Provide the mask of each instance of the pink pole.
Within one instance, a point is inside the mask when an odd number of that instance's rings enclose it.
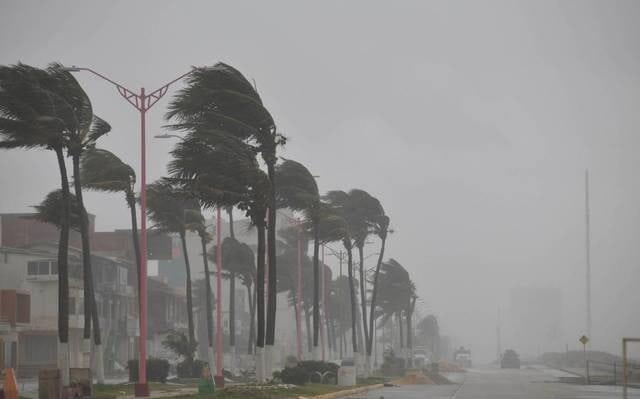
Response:
[[[302,239],[301,234],[299,231],[298,240],[298,255],[297,272],[296,305],[296,321],[297,347],[298,361],[303,359],[302,347],[301,314],[302,281]]]
[[[140,109],[141,121],[141,162],[140,215],[141,230],[140,243],[141,258],[140,283],[140,314],[139,320],[140,326],[139,349],[139,374],[138,379],[140,386],[139,396],[149,396],[146,375],[146,365],[147,349],[146,345],[147,335],[147,247],[146,220],[146,146],[145,127],[146,109],[144,108],[145,96],[145,88],[140,88],[140,96],[143,105]]]
[[[222,371],[223,367],[223,355],[222,326],[222,304],[221,300],[222,296],[222,288],[221,284],[222,276],[222,263],[221,232],[221,212],[220,207],[217,208],[216,233],[217,256],[216,263],[216,374],[219,378],[223,375]]]

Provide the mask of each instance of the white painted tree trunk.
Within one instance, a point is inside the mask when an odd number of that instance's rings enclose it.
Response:
[[[69,343],[62,343],[58,342],[58,367],[61,371],[62,383],[63,387],[68,387],[70,382],[69,367],[70,360],[69,353]]]
[[[265,345],[264,358],[264,381],[268,381],[272,379],[273,365],[273,356],[274,346],[272,345]]]
[[[258,383],[263,383],[265,379],[264,378],[264,348],[262,347],[256,346],[255,351],[256,351],[255,355],[256,371],[256,378]]]
[[[369,377],[370,375],[370,370],[371,366],[370,361],[370,356],[365,352],[363,355],[364,359],[363,370],[363,374],[365,378]]]
[[[233,376],[237,376],[237,355],[236,346],[235,345],[231,346],[230,345],[231,365],[231,370],[230,370]]]
[[[96,377],[99,384],[105,384],[104,359],[104,354],[103,350],[102,345],[95,345],[95,357]]]
[[[356,375],[361,375],[362,371],[362,368],[360,356],[358,352],[356,351],[353,352],[353,357],[354,365],[356,368]]]
[[[212,383],[214,383],[213,375],[214,376],[215,375],[217,368],[215,362],[215,357],[214,350],[213,346],[208,346],[207,353],[209,366],[210,376]]]
[[[91,339],[84,339],[83,337],[82,344],[82,366],[80,367],[87,368],[91,368]]]

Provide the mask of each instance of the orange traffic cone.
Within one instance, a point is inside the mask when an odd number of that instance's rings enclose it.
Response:
[[[19,399],[17,384],[13,368],[9,368],[5,369],[4,390],[4,399]]]

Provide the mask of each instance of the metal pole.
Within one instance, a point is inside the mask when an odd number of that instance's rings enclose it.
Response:
[[[223,354],[222,325],[222,315],[221,311],[222,307],[222,287],[221,283],[222,277],[222,263],[221,232],[221,212],[220,207],[217,207],[216,224],[216,244],[217,248],[216,255],[216,321],[216,376],[222,377],[223,361]]]
[[[141,221],[140,240],[141,263],[140,268],[140,314],[139,321],[140,325],[139,350],[139,370],[137,396],[149,396],[149,392],[146,375],[147,342],[147,246],[146,221],[146,136],[145,127],[146,111],[145,104],[146,100],[145,95],[145,88],[140,88],[140,97],[141,105],[140,109],[141,137],[141,160],[140,217]]]
[[[589,173],[587,169],[585,172],[585,211],[586,233],[586,243],[585,241],[586,249],[586,333],[587,337],[592,338],[592,329],[591,306],[591,274],[590,251],[590,212],[589,189]]]

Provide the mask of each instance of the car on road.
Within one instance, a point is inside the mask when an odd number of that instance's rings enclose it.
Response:
[[[502,369],[520,369],[520,360],[518,354],[513,350],[507,349],[502,356],[500,364]]]

